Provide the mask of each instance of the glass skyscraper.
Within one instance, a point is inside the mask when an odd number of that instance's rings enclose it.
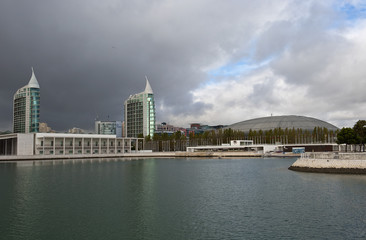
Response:
[[[17,90],[18,91],[14,94],[13,103],[13,133],[26,133],[39,132],[40,105],[40,87],[34,73],[33,68],[32,69],[32,75],[28,85],[25,86]]]
[[[152,89],[146,76],[146,84],[145,91],[131,96],[124,102],[124,111],[125,127],[125,131],[126,137],[137,137],[143,135],[144,137],[150,135],[150,137],[153,137],[155,130],[155,106],[153,90]]]

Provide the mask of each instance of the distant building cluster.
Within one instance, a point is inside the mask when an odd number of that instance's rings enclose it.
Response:
[[[69,129],[67,133],[57,133],[49,127],[47,123],[40,123],[40,87],[32,67],[32,74],[29,83],[25,86],[17,90],[13,98],[13,133],[0,135],[0,155],[71,155],[80,154],[84,155],[101,154],[110,154],[127,153],[141,150],[141,140],[136,137],[141,136],[153,135],[155,130],[155,109],[154,96],[150,85],[146,77],[146,87],[144,92],[131,96],[125,103],[125,117],[126,121],[125,130],[123,121],[95,121],[95,132],[98,134],[85,134],[85,130],[75,127]],[[129,133],[127,138],[125,133]]]
[[[155,134],[160,135],[161,135],[165,133],[169,135],[170,136],[174,134],[175,132],[179,131],[183,133],[183,135],[186,135],[186,129],[181,127],[177,127],[172,125],[167,124],[166,122],[162,122],[161,124],[157,124],[156,127]]]
[[[115,135],[118,137],[138,137],[153,136],[155,132],[155,126],[156,122],[154,93],[146,76],[146,86],[144,92],[132,95],[124,102],[124,121],[105,121],[95,120],[95,133],[103,135]],[[30,81],[27,85],[17,90],[13,99],[13,133],[55,133],[46,123],[40,123],[40,87],[32,67],[32,73]],[[77,134],[85,133],[86,132],[82,129],[74,127],[68,130],[68,133]]]
[[[188,135],[187,135],[188,137],[190,133],[191,134],[195,135],[204,133],[206,131],[217,130],[222,129],[227,126],[225,125],[218,125],[212,126],[206,125],[202,125],[199,123],[191,123],[190,126],[190,128],[187,128],[186,131]]]
[[[183,135],[187,137],[191,134],[195,135],[204,133],[206,131],[216,130],[221,129],[225,127],[225,125],[215,125],[217,126],[202,125],[199,123],[192,123],[189,128],[175,127],[177,126],[170,125],[165,122],[160,123],[162,124],[157,124],[155,134],[160,135],[164,134],[165,132],[169,136],[173,135],[176,132],[180,131]]]
[[[143,92],[132,95],[130,95],[128,99],[125,100],[124,105],[124,121],[103,121],[95,120],[95,133],[98,134],[116,135],[118,137],[133,137],[133,138],[150,136],[153,137],[155,133],[156,116],[155,111],[155,106],[154,93],[146,76],[146,86]]]
[[[31,78],[27,85],[17,90],[13,98],[13,134],[3,134],[0,138],[0,155],[13,154],[24,154],[19,146],[28,145],[33,147],[23,147],[28,154],[107,154],[127,152],[140,149],[139,141],[148,136],[152,139],[155,135],[164,139],[167,135],[171,136],[177,132],[182,134],[173,137],[185,136],[196,140],[205,132],[223,129],[222,133],[232,130],[243,134],[239,135],[243,138],[248,137],[256,143],[274,143],[279,142],[286,143],[293,142],[297,143],[318,142],[331,142],[330,139],[334,139],[333,132],[338,131],[337,127],[321,120],[302,116],[271,116],[243,121],[228,126],[222,125],[211,126],[198,123],[191,123],[189,128],[184,128],[171,125],[164,122],[157,124],[156,117],[154,93],[147,77],[144,91],[130,96],[124,101],[123,120],[103,120],[95,119],[95,125],[94,134],[85,134],[86,130],[74,127],[61,135],[53,130],[45,123],[40,123],[40,87],[32,67]],[[179,149],[187,146],[183,144],[172,149]],[[227,133],[226,141],[232,138],[231,134]],[[224,140],[220,139],[217,145],[221,145]],[[156,145],[154,149],[160,149],[160,145]],[[192,147],[191,151],[198,151],[198,149]],[[243,140],[240,144],[245,143]],[[220,148],[227,149],[221,146]]]
[[[124,117],[123,121],[104,121],[96,119],[94,133],[105,135],[115,135],[118,137],[143,137],[166,134],[171,135],[178,131],[187,136],[200,134],[210,130],[216,130],[224,128],[229,128],[247,133],[250,131],[267,131],[273,129],[303,129],[311,132],[316,127],[326,128],[333,131],[337,131],[337,127],[321,120],[313,118],[301,116],[276,116],[266,117],[248,120],[236,123],[228,126],[222,125],[211,126],[198,123],[191,123],[190,128],[184,128],[171,125],[164,122],[157,124],[156,119],[154,93],[146,76],[146,85],[144,91],[130,96],[124,102],[124,108],[123,113]],[[51,133],[55,132],[45,123],[40,123],[40,87],[32,67],[32,74],[29,83],[25,86],[17,90],[13,99],[13,133]],[[86,132],[79,128],[74,127],[67,133],[78,134]]]

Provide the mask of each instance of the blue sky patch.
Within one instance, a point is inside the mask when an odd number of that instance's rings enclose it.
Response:
[[[356,6],[349,3],[348,3],[339,8],[339,11],[345,14],[346,18],[346,20],[353,21],[360,19],[366,18],[366,3],[361,3]]]
[[[228,64],[217,69],[213,70],[208,73],[210,78],[210,82],[215,82],[216,78],[229,77],[233,77],[247,74],[254,70],[258,69],[269,64],[275,57],[272,56],[260,62],[256,62],[250,59],[244,59],[238,62],[234,63]]]

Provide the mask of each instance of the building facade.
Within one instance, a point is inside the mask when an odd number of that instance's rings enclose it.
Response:
[[[122,125],[121,121],[95,121],[95,132],[96,134],[111,135],[115,135],[118,137],[122,137]]]
[[[119,138],[114,135],[82,134],[58,133],[29,133],[27,134],[21,133],[15,134],[0,135],[0,155],[16,155],[20,156],[41,155],[115,155],[136,152],[142,149],[138,147],[143,143],[143,139],[133,138]]]
[[[276,149],[277,145],[267,145],[269,144],[255,145],[253,144],[253,140],[231,140],[229,144],[216,145],[212,146],[208,145],[205,146],[187,147],[186,151],[189,152],[253,152],[259,154],[263,154],[268,152],[273,151]]]
[[[143,135],[144,137],[150,135],[150,137],[153,137],[155,130],[155,105],[153,91],[146,76],[146,84],[145,91],[131,96],[124,102],[124,107],[125,131],[126,137],[137,137]]]
[[[155,134],[160,135],[164,134],[165,133],[169,135],[170,136],[174,134],[175,132],[179,131],[184,135],[186,136],[186,129],[181,127],[176,127],[172,125],[167,124],[166,122],[162,122],[161,124],[157,124],[156,123]]]
[[[81,134],[43,134],[35,134],[35,155],[62,155],[73,154],[71,155],[80,154],[108,154],[131,153],[131,143],[132,139],[118,138],[114,135]]]
[[[34,73],[33,68],[32,69],[32,75],[28,85],[18,89],[13,98],[13,133],[26,133],[39,132],[40,105],[40,87]]]

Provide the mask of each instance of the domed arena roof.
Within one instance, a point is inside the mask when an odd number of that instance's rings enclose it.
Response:
[[[293,128],[298,129],[307,130],[311,132],[313,131],[315,127],[327,128],[329,130],[335,131],[339,129],[331,124],[321,120],[309,117],[290,115],[285,116],[274,116],[258,118],[244,121],[233,124],[226,127],[226,128],[230,128],[234,130],[239,130],[247,133],[250,129],[253,131],[260,131],[258,130],[266,131],[277,128],[286,129],[286,128],[291,129]]]

